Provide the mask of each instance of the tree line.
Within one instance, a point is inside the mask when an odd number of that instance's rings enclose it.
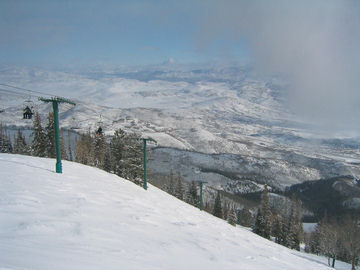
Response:
[[[328,219],[326,212],[325,212],[324,216],[320,222],[317,225],[314,231],[309,234],[305,237],[306,251],[320,255],[328,256],[328,264],[334,268],[336,259],[351,263],[352,267],[351,269],[355,270],[355,266],[358,265],[360,254],[360,227],[359,218],[353,215],[337,216]]]
[[[116,130],[114,134],[110,139],[105,137],[100,128],[96,131],[89,131],[82,135],[75,141],[75,152],[71,147],[70,136],[68,136],[67,149],[65,145],[63,130],[61,130],[60,138],[61,144],[61,153],[62,159],[73,161],[87,165],[93,166],[118,175],[142,186],[143,165],[142,154],[142,140],[139,140],[140,136],[134,133],[127,133],[120,129]],[[49,112],[46,123],[44,127],[40,115],[35,113],[32,126],[33,130],[29,142],[26,139],[19,128],[15,137],[11,139],[9,135],[5,133],[0,123],[0,152],[5,153],[11,153],[43,157],[56,158],[55,134],[53,113]]]

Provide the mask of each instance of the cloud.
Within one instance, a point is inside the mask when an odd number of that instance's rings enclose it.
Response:
[[[230,0],[226,1],[213,1],[208,8],[196,37],[198,48],[205,47],[221,39],[225,39],[235,42],[244,38],[249,44],[253,61],[258,70],[266,74],[285,74],[292,84],[288,90],[289,104],[299,115],[309,120],[315,121],[324,128],[337,130],[346,129],[360,131],[356,124],[360,118],[360,79],[358,75],[360,68],[360,55],[358,51],[360,47],[360,2],[347,0],[330,0],[326,1],[314,0],[291,1],[287,0],[245,0],[241,1]]]

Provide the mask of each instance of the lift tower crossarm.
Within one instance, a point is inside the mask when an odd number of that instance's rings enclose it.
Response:
[[[59,128],[59,117],[58,104],[61,103],[67,103],[72,105],[76,105],[76,103],[68,99],[63,98],[59,97],[54,97],[49,99],[40,97],[39,100],[45,102],[45,103],[49,103],[51,102],[53,106],[54,120],[55,137],[56,149],[56,172],[58,173],[62,173],[61,154],[60,131]]]

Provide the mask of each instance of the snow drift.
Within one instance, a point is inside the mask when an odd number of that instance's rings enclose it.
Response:
[[[331,269],[326,266],[325,259],[291,250],[259,237],[242,227],[234,227],[173,197],[150,185],[147,191],[126,180],[92,167],[64,161],[63,175],[54,173],[55,160],[17,155],[0,154],[0,269],[167,269],[288,269],[309,269]]]

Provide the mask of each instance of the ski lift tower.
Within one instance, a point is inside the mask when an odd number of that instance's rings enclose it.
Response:
[[[63,98],[58,97],[54,97],[49,99],[43,98],[40,97],[39,100],[44,102],[47,103],[52,103],[54,116],[54,125],[55,133],[56,153],[56,173],[62,173],[61,154],[60,131],[59,128],[59,115],[58,104],[61,103],[67,103],[75,106],[76,105],[73,101]]]

